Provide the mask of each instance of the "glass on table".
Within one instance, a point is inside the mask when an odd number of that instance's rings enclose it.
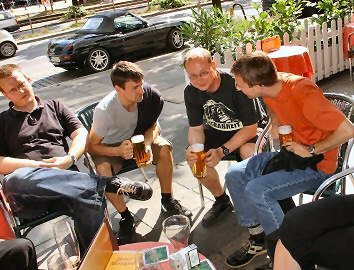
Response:
[[[74,268],[72,266],[71,262],[67,256],[66,254],[53,253],[48,259],[47,262],[47,269],[50,270],[74,270]]]
[[[54,236],[60,255],[64,257],[67,257],[71,264],[74,270],[78,267],[80,260],[80,253],[78,241],[75,233],[70,224],[67,220],[60,220],[53,225],[53,230]]]
[[[176,251],[178,251],[183,248],[187,246],[188,246],[188,242],[190,234],[190,223],[188,217],[187,217],[183,215],[174,215],[165,219],[162,224],[163,231],[166,236],[173,245]]]

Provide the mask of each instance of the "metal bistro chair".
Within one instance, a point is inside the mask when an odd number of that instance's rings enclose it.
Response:
[[[354,98],[342,94],[332,93],[324,93],[324,96],[334,104],[338,109],[342,111],[347,118],[352,120],[353,116],[353,108]],[[269,121],[267,125],[256,142],[255,153],[256,154],[260,153],[260,151],[274,151],[273,142],[269,132],[271,125]],[[349,156],[351,152],[353,145],[353,138],[347,142],[341,145],[339,149],[338,158],[338,166],[336,172],[337,173],[341,172],[347,169],[349,165],[348,164]],[[340,179],[337,181],[333,182],[331,186],[321,193],[322,196],[330,196],[338,193],[345,194],[345,183],[344,179]],[[299,204],[301,205],[303,202],[303,194],[307,194],[311,195],[315,194],[315,189],[309,190],[299,194]]]
[[[92,124],[93,120],[93,116],[94,110],[98,103],[99,102],[95,102],[77,111],[76,115],[78,118],[82,123],[87,130],[90,131]],[[88,152],[84,152],[84,164],[90,171],[90,173],[98,175],[97,170],[96,172],[96,167],[91,156]],[[133,159],[129,160],[125,160],[124,159],[122,168],[119,172],[119,175],[120,174],[133,170],[137,169],[138,167]],[[141,168],[139,168],[146,182],[149,180],[143,168],[139,167]]]
[[[21,218],[15,215],[12,211],[9,203],[2,189],[1,183],[0,185],[0,203],[2,204],[3,208],[7,215],[7,218],[12,226],[16,237],[21,238],[25,238],[32,229],[37,226],[41,224],[56,218],[60,216],[64,215],[64,213],[48,211],[43,213],[36,217],[32,218]]]

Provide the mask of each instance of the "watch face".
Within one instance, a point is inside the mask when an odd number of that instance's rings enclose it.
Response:
[[[228,155],[229,153],[229,149],[224,146],[221,146],[223,150],[224,155]]]

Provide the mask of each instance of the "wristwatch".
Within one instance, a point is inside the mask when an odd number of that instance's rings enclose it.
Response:
[[[72,162],[72,165],[74,165],[77,161],[76,157],[74,155],[70,154],[67,155],[71,158]]]
[[[315,155],[315,149],[314,145],[311,145],[307,147],[307,151],[312,155]]]
[[[230,152],[229,149],[223,145],[221,147],[223,151],[223,153],[226,157]]]

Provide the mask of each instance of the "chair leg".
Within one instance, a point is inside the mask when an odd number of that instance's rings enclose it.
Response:
[[[143,175],[145,179],[145,182],[148,182],[149,179],[146,173],[142,167],[139,167],[141,171],[141,172]]]
[[[352,70],[352,58],[349,58],[349,67],[350,77],[350,81],[352,81],[352,75],[353,77]]]
[[[205,206],[205,200],[203,191],[203,187],[201,183],[198,181],[199,189],[199,191],[201,203],[202,208],[206,207]]]
[[[299,205],[302,205],[303,203],[303,193],[300,193],[299,196]]]

